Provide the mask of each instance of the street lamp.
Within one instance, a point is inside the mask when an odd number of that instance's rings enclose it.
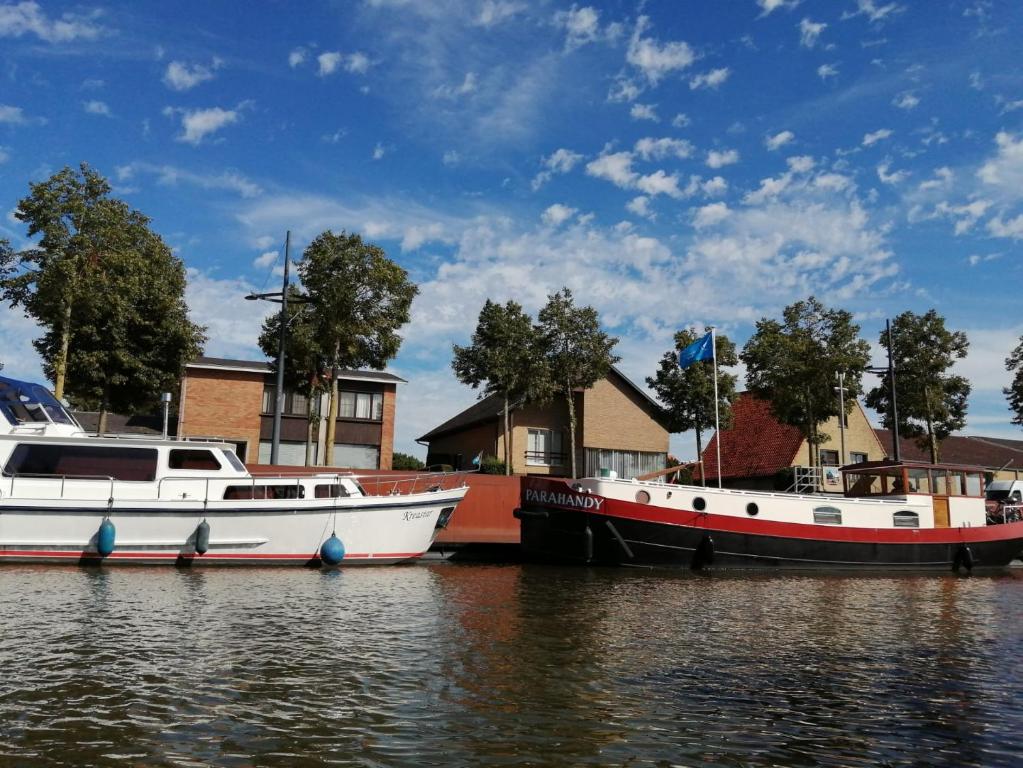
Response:
[[[285,350],[287,331],[287,318],[290,254],[290,229],[286,234],[283,284],[281,292],[254,293],[245,296],[245,300],[265,300],[281,304],[279,320],[279,339],[276,366],[276,394],[274,407],[271,440],[270,464],[278,464],[282,413],[284,404],[284,369],[286,356]],[[291,301],[298,303],[306,301],[305,297],[291,297]]]
[[[879,367],[867,368],[868,372],[881,376],[887,375],[889,379],[890,391],[892,446],[893,458],[895,462],[901,462],[899,437],[896,386],[896,375],[894,363],[892,342],[893,340],[890,320],[886,320],[886,326],[888,358],[888,364],[886,368]]]

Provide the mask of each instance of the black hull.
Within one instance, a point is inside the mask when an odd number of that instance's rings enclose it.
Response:
[[[755,569],[877,571],[965,571],[1003,568],[1020,553],[1023,543],[1019,538],[985,541],[899,544],[895,543],[815,540],[667,524],[553,508],[525,508],[515,511],[521,522],[521,544],[524,557],[552,562],[597,565],[686,568],[695,570],[724,568]]]

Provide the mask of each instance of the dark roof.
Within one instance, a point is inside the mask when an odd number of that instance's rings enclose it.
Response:
[[[503,411],[503,397],[499,395],[489,395],[417,439],[417,442],[423,442],[500,417]],[[635,384],[619,370],[612,366],[611,373],[632,391],[638,394],[651,415],[661,426],[666,428],[662,418],[659,405],[642,389]],[[511,410],[515,410],[522,403],[516,402],[511,404]]]
[[[244,360],[210,357],[200,357],[187,365],[194,367],[234,369],[245,369],[260,372],[268,372],[272,370],[269,362]],[[404,378],[382,371],[342,369],[338,372],[340,378],[351,380],[367,380],[400,383],[407,383]]]
[[[954,435],[941,442],[939,449],[939,457],[942,463],[950,463],[995,469],[1003,467],[1008,463],[1008,468],[1023,469],[1023,440],[1016,440],[976,436]],[[914,438],[900,437],[900,457],[905,460],[916,461],[930,461],[929,449],[921,448]],[[892,440],[890,431],[885,429],[874,430],[885,449],[891,451]]]
[[[107,433],[114,434],[128,434],[161,435],[163,427],[162,415],[132,415],[128,416],[121,414],[107,413]],[[73,414],[86,432],[95,432],[98,426],[99,418],[99,412],[73,411]],[[176,419],[171,417],[168,424],[169,434],[173,436],[176,432]]]
[[[768,477],[790,466],[803,442],[802,431],[796,427],[780,423],[774,416],[769,402],[755,398],[748,392],[740,393],[732,405],[732,427],[715,434],[703,452],[704,470],[707,476],[717,476],[717,440],[721,440],[721,476],[725,478]]]
[[[417,442],[428,441],[449,433],[457,431],[499,417],[503,411],[503,405],[504,401],[501,395],[495,394],[483,398],[445,422],[417,439]],[[511,411],[519,404],[515,403],[511,405]]]

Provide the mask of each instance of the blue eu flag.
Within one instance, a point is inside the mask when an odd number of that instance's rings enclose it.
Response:
[[[707,334],[686,347],[679,352],[679,366],[683,369],[696,362],[704,360],[711,360],[714,358],[713,337],[712,332]]]

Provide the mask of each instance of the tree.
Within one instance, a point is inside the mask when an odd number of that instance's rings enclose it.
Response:
[[[185,272],[183,264],[149,227],[150,219],[110,196],[108,183],[84,163],[78,172],[67,167],[45,182],[31,185],[29,196],[20,201],[15,216],[28,225],[30,235],[41,235],[38,246],[18,253],[5,269],[0,286],[6,299],[20,306],[46,330],[33,344],[43,359],[44,372],[55,382],[55,396],[70,398],[77,406],[100,410],[99,431],[105,431],[108,409],[129,412],[156,402],[161,392],[173,388],[187,362],[198,355],[205,340],[204,329],[190,322],[184,300]]]
[[[559,391],[565,396],[568,405],[572,478],[577,476],[576,438],[575,391],[588,389],[607,375],[610,369],[620,358],[611,352],[619,340],[601,331],[597,310],[589,306],[576,308],[570,291],[567,287],[548,297],[548,302],[538,313],[540,343],[548,368],[552,390]]]
[[[312,447],[315,443],[315,427],[318,415],[313,406],[327,388],[328,376],[327,357],[317,333],[315,312],[312,306],[297,287],[292,285],[288,288],[289,294],[286,323],[284,379],[285,389],[301,394],[307,398],[309,405],[307,416],[306,466],[313,465]],[[274,312],[264,320],[258,342],[261,350],[271,361],[271,370],[276,375],[281,325],[281,312]]]
[[[892,341],[890,350],[887,332],[881,331],[879,344],[891,353],[896,373],[896,398],[899,422],[898,431],[902,435],[916,438],[920,447],[929,450],[932,464],[940,460],[940,443],[957,430],[965,427],[968,396],[972,387],[964,377],[948,373],[956,361],[966,356],[969,344],[964,332],[947,330],[944,318],[932,309],[921,316],[907,310],[892,321]],[[866,404],[882,414],[882,424],[889,429],[893,429],[890,412],[891,382],[886,378],[866,395]]]
[[[715,426],[714,375],[713,365],[705,363],[692,365],[684,369],[679,368],[679,352],[703,335],[691,328],[678,331],[674,337],[675,348],[664,353],[655,376],[646,378],[646,383],[655,393],[662,406],[662,413],[668,425],[669,432],[676,433],[694,430],[696,435],[697,455],[702,457],[702,431]],[[718,372],[717,383],[720,419],[722,423],[729,423],[731,415],[731,405],[735,398],[736,375]],[[726,336],[715,333],[715,353],[718,366],[735,366],[738,362],[735,344]],[[703,333],[711,331],[707,327]]]
[[[1010,406],[1014,414],[1012,423],[1023,426],[1023,337],[1021,337],[1020,343],[1006,360],[1006,369],[1011,373],[1016,372],[1013,380],[1009,387],[1002,390],[1008,399]]]
[[[412,455],[399,452],[394,452],[392,458],[392,468],[395,470],[423,470],[425,467],[425,462]]]
[[[511,301],[502,306],[487,299],[479,314],[478,323],[469,346],[454,345],[452,365],[457,379],[475,389],[482,387],[481,397],[496,395],[502,397],[504,426],[504,473],[510,475],[512,450],[510,423],[510,405],[513,400],[542,400],[544,396],[547,379],[543,356],[538,345],[539,338],[531,318],[518,303]]]
[[[332,465],[338,402],[338,376],[341,369],[367,367],[380,370],[397,354],[402,340],[397,331],[410,320],[410,305],[418,290],[417,286],[410,282],[406,271],[389,259],[380,247],[363,242],[359,235],[327,231],[318,236],[306,249],[297,269],[313,308],[313,327],[325,354],[331,381],[327,426],[325,464]]]
[[[819,430],[819,425],[838,414],[838,400],[834,392],[837,372],[844,371],[845,380],[847,412],[862,391],[862,375],[869,361],[870,345],[859,337],[859,326],[852,322],[852,315],[845,310],[829,309],[812,296],[784,308],[782,322],[765,318],[756,323],[756,330],[743,349],[740,357],[747,367],[747,386],[754,395],[769,401],[776,418],[783,423],[799,427],[809,444],[811,467],[817,463],[816,448],[829,437]]]

